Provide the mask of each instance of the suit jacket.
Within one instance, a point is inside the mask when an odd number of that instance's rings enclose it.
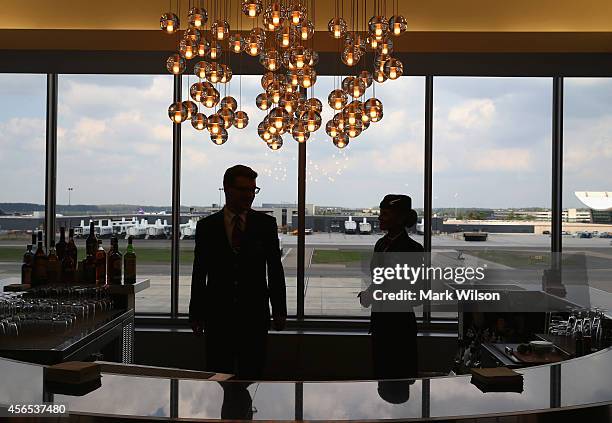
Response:
[[[287,316],[285,279],[281,259],[276,221],[272,216],[253,210],[247,211],[246,226],[239,254],[233,251],[225,231],[223,210],[197,221],[189,314],[189,321],[199,320],[203,322],[205,330],[229,330],[228,324],[238,322],[240,327],[248,330],[270,329],[270,302],[274,314]]]

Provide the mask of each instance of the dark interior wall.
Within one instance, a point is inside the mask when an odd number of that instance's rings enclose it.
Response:
[[[346,380],[372,379],[372,373],[370,351],[370,337],[363,333],[335,334],[314,333],[302,334],[289,332],[280,334],[270,334],[268,338],[268,353],[264,379],[272,380]],[[196,337],[188,330],[137,330],[135,337],[135,362],[139,364],[201,370],[205,369],[205,337]],[[419,373],[425,375],[435,372],[447,373],[451,368],[457,345],[457,337],[451,334],[439,335],[420,334],[418,339]]]

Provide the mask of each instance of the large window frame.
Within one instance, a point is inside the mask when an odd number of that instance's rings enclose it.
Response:
[[[424,154],[424,247],[426,252],[431,252],[432,184],[434,122],[433,118],[434,78],[438,76],[461,76],[482,77],[493,76],[526,77],[535,76],[551,78],[554,82],[551,94],[552,120],[551,158],[552,183],[550,191],[552,215],[550,252],[561,252],[562,246],[561,227],[562,215],[563,133],[563,76],[582,77],[591,76],[612,77],[612,72],[602,70],[598,63],[607,59],[595,58],[577,67],[575,54],[556,55],[558,60],[551,64],[546,57],[530,54],[435,54],[436,57],[398,53],[401,59],[411,63],[412,75],[425,76],[425,100],[423,104],[425,115]],[[57,170],[57,105],[58,73],[47,73],[47,123],[45,197],[45,229],[50,232],[55,229],[56,186],[55,181]],[[171,256],[171,310],[169,314],[137,314],[137,324],[153,324],[161,326],[187,326],[186,315],[178,313],[179,253],[178,233],[173,236]],[[307,142],[299,145],[297,162],[298,222],[297,292],[304,292],[305,209]],[[338,317],[330,316],[304,318],[304,295],[297,295],[297,314],[289,322],[289,329],[327,328],[332,329],[354,329],[367,327],[367,319],[362,317]],[[181,156],[181,125],[173,125],[172,197],[172,213],[173,231],[178,231],[180,195]],[[422,330],[452,330],[457,323],[452,320],[432,320],[430,311],[425,309],[420,324]],[[181,88],[182,76],[174,76],[174,101],[182,98]],[[135,69],[118,70],[108,66],[104,73],[127,73]],[[142,73],[161,74],[159,69]]]

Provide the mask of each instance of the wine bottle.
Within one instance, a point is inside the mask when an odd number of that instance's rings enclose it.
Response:
[[[28,244],[26,253],[24,254],[22,267],[21,270],[21,284],[32,284],[32,267],[34,254],[32,252],[32,244]]]
[[[91,220],[90,223],[90,231],[88,236],[86,240],[86,255],[88,256],[90,255],[95,256],[98,246],[97,237],[96,239],[95,230],[95,224],[93,220]]]
[[[67,251],[62,262],[62,281],[66,284],[76,284],[76,263],[74,262],[72,254],[68,254],[68,251]]]
[[[107,262],[107,256],[106,252],[102,246],[102,240],[98,240],[98,248],[96,252],[95,260],[96,264],[96,285],[102,285],[106,284],[106,278],[107,268],[106,270]]]
[[[122,285],[122,256],[118,248],[118,241],[116,237],[112,237],[111,242],[111,250],[108,257],[108,280],[109,284],[118,285]]]
[[[39,286],[47,283],[47,271],[48,259],[46,254],[44,250],[42,238],[42,231],[38,232],[37,248],[33,260],[32,282],[32,286]]]
[[[61,226],[63,227],[60,227],[60,238],[55,247],[58,260],[62,263],[65,255],[66,253],[67,244],[65,238],[65,227]]]
[[[131,235],[128,239],[128,244],[126,252],[124,256],[124,280],[125,284],[135,284],[136,280],[136,256],[133,245]]]
[[[61,263],[58,259],[56,252],[55,246],[55,242],[51,240],[51,244],[48,257],[47,275],[48,283],[53,284],[59,283],[61,281],[60,277],[61,271]]]
[[[69,239],[68,243],[66,247],[66,255],[70,255],[72,260],[73,266],[75,273],[78,263],[78,253],[76,245],[74,241],[74,229],[70,227],[69,232]]]

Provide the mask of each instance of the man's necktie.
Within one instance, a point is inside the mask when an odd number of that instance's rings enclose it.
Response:
[[[235,251],[239,251],[243,235],[243,231],[241,225],[241,220],[239,215],[235,215],[233,219],[232,241],[232,247]]]

